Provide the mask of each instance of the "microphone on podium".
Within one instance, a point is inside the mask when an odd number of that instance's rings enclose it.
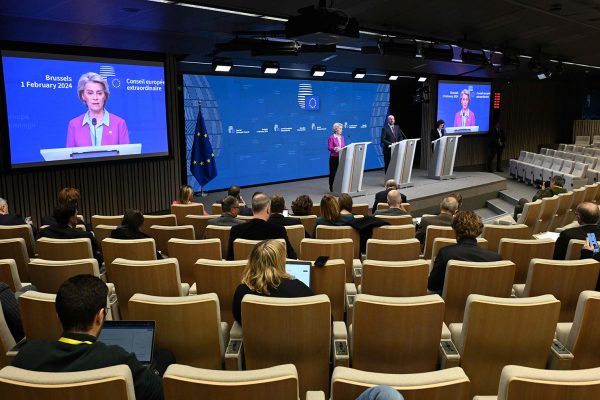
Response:
[[[93,145],[95,146],[97,145],[96,140],[97,142],[96,131],[96,126],[97,122],[96,118],[92,118],[92,123],[94,130],[94,138]]]

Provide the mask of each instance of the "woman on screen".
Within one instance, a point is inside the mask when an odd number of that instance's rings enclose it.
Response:
[[[328,149],[330,153],[329,164],[329,188],[331,193],[333,190],[333,184],[338,167],[339,163],[339,153],[345,145],[344,138],[341,134],[343,129],[343,125],[337,122],[333,124],[333,133],[328,139]]]
[[[454,127],[461,127],[476,126],[474,112],[469,109],[470,101],[470,93],[468,89],[463,89],[460,94],[460,100],[461,108],[455,115],[454,123]]]
[[[110,114],[105,107],[110,94],[108,83],[101,75],[93,72],[89,72],[82,75],[79,80],[77,88],[79,98],[86,106],[88,110],[83,114],[71,120],[68,125],[68,130],[66,143],[66,147],[97,146],[126,144],[130,144],[127,125],[124,120],[114,114]]]

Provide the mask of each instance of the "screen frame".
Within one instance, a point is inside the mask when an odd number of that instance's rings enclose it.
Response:
[[[37,171],[48,168],[54,169],[61,168],[77,168],[119,163],[143,162],[147,160],[173,160],[173,145],[172,137],[174,129],[174,122],[169,119],[169,110],[173,109],[175,101],[176,82],[173,81],[167,54],[158,53],[120,50],[116,49],[64,46],[56,46],[42,45],[30,43],[0,42],[0,60],[5,56],[12,56],[30,58],[75,61],[84,58],[84,61],[110,61],[116,64],[141,64],[148,63],[149,65],[162,64],[165,83],[165,90],[164,94],[167,149],[166,154],[143,154],[79,159],[29,163],[13,165],[11,157],[10,136],[8,120],[8,106],[6,96],[3,63],[0,61],[0,115],[0,152],[2,171]],[[111,57],[98,57],[99,53],[111,54]]]

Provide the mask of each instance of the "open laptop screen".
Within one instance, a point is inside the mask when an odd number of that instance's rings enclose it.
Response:
[[[293,277],[291,279],[297,279],[303,282],[306,286],[310,287],[310,273],[311,263],[309,262],[296,261],[286,260],[286,272]]]
[[[105,321],[99,336],[98,340],[108,345],[118,345],[130,353],[134,353],[139,361],[145,365],[149,365],[152,361],[153,348],[154,344],[155,326],[155,321]]]

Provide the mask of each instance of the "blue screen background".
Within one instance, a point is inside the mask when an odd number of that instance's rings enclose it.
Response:
[[[168,153],[168,146],[164,75],[164,66],[136,65],[134,60],[126,64],[108,60],[100,62],[93,61],[54,59],[9,56],[5,55],[2,58],[4,73],[4,81],[8,115],[11,164],[16,164],[45,162],[39,150],[51,148],[64,148],[66,144],[67,127],[70,120],[86,112],[87,108],[79,99],[77,92],[77,83],[83,72],[100,72],[100,66],[113,66],[115,75],[107,78],[110,88],[110,94],[105,107],[110,112],[126,120],[129,132],[130,143],[142,143],[142,154],[159,153]],[[127,79],[138,79],[163,81],[161,91],[149,91],[127,90]],[[27,82],[48,83],[59,83],[45,79],[46,75],[71,77],[70,87],[50,89],[44,88],[27,87]]]
[[[389,106],[389,84],[382,84],[253,78],[221,76],[184,75],[184,86],[188,182],[196,190],[201,190],[196,180],[189,172],[190,155],[198,110],[198,103],[202,102],[202,113],[216,158],[217,176],[205,186],[203,190],[214,190],[223,189],[235,184],[244,186],[327,175],[329,171],[327,141],[332,132],[332,123],[339,122],[344,124],[343,134],[347,144],[355,142],[374,142],[368,146],[365,169],[382,168],[383,160],[380,144],[380,134]]]
[[[461,108],[459,96],[462,89],[470,89],[471,93],[471,100],[468,108],[473,111],[476,119],[475,121],[479,128],[479,132],[485,132],[489,131],[490,100],[491,83],[469,82],[448,82],[440,81],[438,84],[438,100],[437,119],[445,121],[446,127],[452,127],[454,122],[455,115]],[[460,133],[466,135],[471,133]]]

